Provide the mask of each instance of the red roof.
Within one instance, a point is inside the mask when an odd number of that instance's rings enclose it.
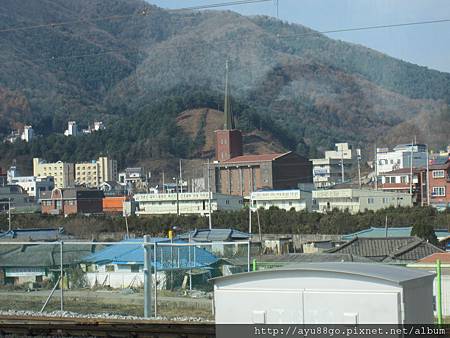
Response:
[[[433,264],[439,259],[441,263],[450,264],[450,253],[434,253],[434,254],[427,256],[417,261],[419,263],[426,263]]]
[[[244,155],[235,157],[221,162],[222,163],[234,163],[251,162],[255,162],[272,161],[289,153],[291,152],[289,152],[285,153],[264,154],[260,155]]]

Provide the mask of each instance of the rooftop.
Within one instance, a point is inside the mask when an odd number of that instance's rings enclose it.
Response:
[[[393,263],[411,263],[434,253],[443,252],[441,249],[417,237],[363,238],[356,237],[345,244],[327,251],[330,253],[346,253],[366,257],[378,262]]]
[[[290,153],[291,152],[287,152],[285,153],[264,154],[260,155],[244,155],[235,157],[222,162],[220,162],[224,164],[229,163],[236,163],[251,162],[255,162],[272,161],[278,158],[286,155]]]
[[[398,284],[402,284],[412,280],[427,278],[434,278],[434,274],[428,272],[383,264],[346,262],[330,262],[328,263],[296,263],[273,269],[267,270],[262,270],[254,272],[242,273],[216,278],[213,279],[214,282],[219,282],[223,280],[236,280],[260,274],[272,274],[285,271],[316,272],[331,272],[340,274],[378,279]]]
[[[354,233],[348,234],[342,236],[342,240],[351,240],[357,237],[364,238],[382,238],[391,237],[389,238],[398,237],[411,237],[412,227],[391,227],[387,228],[387,234],[385,227],[370,227],[372,228],[365,229]],[[438,238],[444,238],[450,235],[450,233],[446,230],[435,230],[435,233]]]
[[[450,252],[445,252],[447,253],[436,253],[423,258],[417,261],[417,263],[426,264],[435,264],[437,260],[444,264],[450,264]]]
[[[178,235],[177,239],[187,240],[191,240],[197,242],[227,241],[248,240],[251,236],[250,234],[233,229],[222,229],[215,228],[211,229],[198,229]]]

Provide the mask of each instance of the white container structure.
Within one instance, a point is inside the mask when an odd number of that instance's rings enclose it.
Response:
[[[348,263],[311,263],[287,265],[283,268],[231,275],[213,279],[214,285],[215,324],[393,324],[433,323],[433,274],[427,272],[373,263]]]

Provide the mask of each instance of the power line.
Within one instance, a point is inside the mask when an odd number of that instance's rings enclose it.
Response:
[[[313,31],[305,33],[291,34],[287,34],[283,35],[277,34],[275,38],[282,39],[288,39],[323,34],[329,34],[347,32],[392,28],[399,27],[404,27],[416,25],[423,25],[450,22],[450,19],[440,19],[438,20],[418,21],[414,22],[394,24],[359,27],[353,27],[340,29],[321,31]],[[114,49],[102,51],[98,53],[92,53],[76,55],[60,56],[53,56],[30,59],[30,61],[48,60],[55,61],[61,59],[71,59],[95,57],[118,52],[125,53],[145,53],[145,50],[142,50],[134,48],[121,48],[119,49]],[[189,47],[193,47],[207,45],[218,44],[217,40],[212,42],[203,41],[193,42],[185,42]],[[184,47],[178,45],[176,46],[156,46],[153,50],[157,49],[158,50],[181,49]],[[229,39],[222,39],[222,44],[231,40]],[[271,0],[263,0],[267,2]]]
[[[25,31],[37,29],[58,27],[67,25],[92,23],[102,21],[113,20],[117,20],[135,17],[144,17],[150,15],[151,11],[150,7],[145,7],[137,13],[130,14],[124,15],[116,15],[92,18],[93,19],[83,19],[43,24],[20,27],[16,27],[10,28],[0,29],[0,33],[12,32],[19,31]],[[176,9],[168,10],[172,12],[176,11],[199,10],[212,8],[216,8],[228,6],[232,6],[248,4],[253,4],[272,1],[270,0],[238,0],[240,1],[235,1],[218,3],[206,5],[187,7]]]

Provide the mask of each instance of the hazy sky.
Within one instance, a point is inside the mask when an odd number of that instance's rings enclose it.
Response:
[[[279,19],[286,21],[302,24],[319,31],[366,26],[392,24],[443,19],[450,19],[450,0],[279,0]],[[438,70],[450,72],[450,22],[425,25],[381,29],[365,31],[331,34],[327,35],[332,38],[358,43],[404,60]],[[254,15],[258,14],[276,16],[276,8],[273,1],[269,2],[226,7],[220,9],[230,9],[246,15]],[[146,0],[163,8],[177,8],[224,2],[229,2],[235,0]]]

